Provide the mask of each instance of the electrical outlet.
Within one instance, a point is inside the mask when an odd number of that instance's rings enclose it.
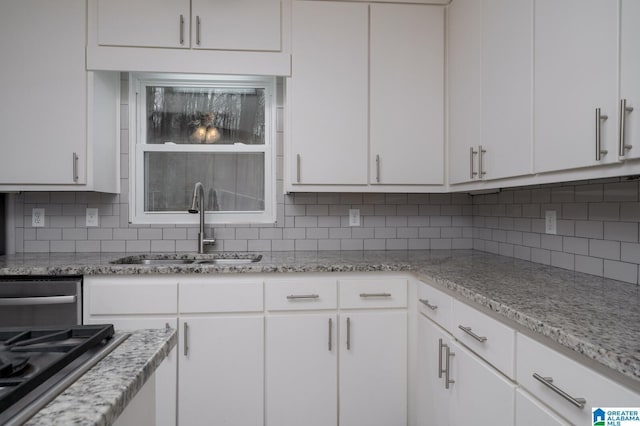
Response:
[[[545,212],[545,233],[548,234],[557,234],[557,212],[554,210],[548,210],[546,211]]]
[[[349,209],[349,226],[360,226],[360,214],[359,209]]]
[[[45,225],[45,209],[43,208],[33,208],[32,211],[32,226],[35,227],[44,227]]]
[[[99,226],[99,219],[98,208],[87,208],[86,211],[86,226],[89,227],[95,227]]]

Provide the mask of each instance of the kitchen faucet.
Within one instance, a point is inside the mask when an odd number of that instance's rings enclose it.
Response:
[[[204,226],[205,224],[205,214],[204,191],[204,186],[200,181],[195,184],[191,207],[187,212],[194,214],[200,213],[199,231],[198,238],[198,253],[203,254],[205,244],[209,244],[211,245],[215,244],[216,239],[206,239]]]

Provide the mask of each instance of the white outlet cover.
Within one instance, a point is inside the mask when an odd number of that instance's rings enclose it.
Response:
[[[554,210],[548,210],[546,211],[545,212],[545,233],[548,234],[557,234],[557,212]]]
[[[45,209],[43,208],[33,208],[32,211],[32,226],[35,227],[44,227],[45,225]]]
[[[349,209],[349,226],[360,226],[360,213],[359,209]]]
[[[99,217],[98,208],[87,208],[86,211],[86,226],[89,227],[95,227],[99,226]]]

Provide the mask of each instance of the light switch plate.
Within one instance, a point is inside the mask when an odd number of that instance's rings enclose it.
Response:
[[[360,213],[359,209],[349,209],[349,226],[360,226]]]
[[[557,234],[557,212],[554,210],[548,210],[546,211],[545,212],[545,233],[548,234]]]
[[[35,227],[44,227],[45,225],[45,209],[43,208],[33,208],[32,211],[32,226]]]
[[[98,208],[87,208],[86,211],[86,226],[89,227],[95,227],[99,226],[99,217]]]

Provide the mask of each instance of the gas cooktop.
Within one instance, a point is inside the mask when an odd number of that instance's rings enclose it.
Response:
[[[0,328],[0,424],[19,424],[28,419],[74,381],[83,373],[105,356],[128,336],[122,336],[118,339],[112,339],[115,330],[112,325],[81,325],[69,327]]]

